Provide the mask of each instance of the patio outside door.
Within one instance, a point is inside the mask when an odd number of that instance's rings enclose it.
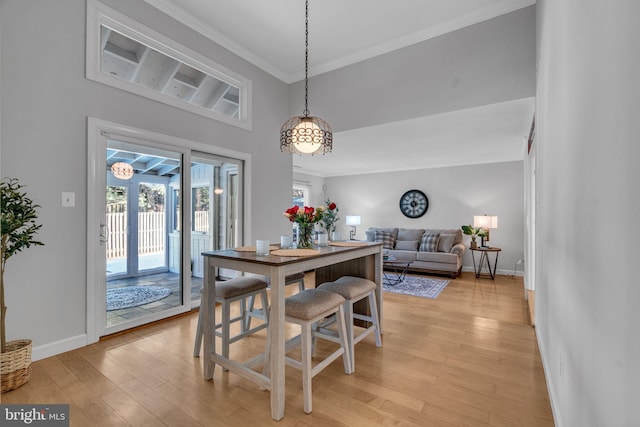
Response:
[[[106,140],[106,170],[105,213],[103,229],[103,240],[106,262],[106,321],[104,328],[106,334],[146,323],[184,305],[182,276],[181,269],[183,252],[181,248],[180,213],[182,186],[182,163],[183,153],[140,143],[120,140],[114,137]]]

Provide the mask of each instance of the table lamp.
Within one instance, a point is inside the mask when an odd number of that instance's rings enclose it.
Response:
[[[350,240],[355,240],[356,230],[356,226],[361,224],[361,220],[360,216],[356,216],[354,215],[352,216],[346,216],[346,225],[351,226],[350,236]]]
[[[490,240],[489,230],[492,229],[498,228],[498,217],[496,216],[480,215],[482,216],[474,216],[474,227],[478,227],[482,228],[485,232],[485,236],[481,236],[481,247],[486,248],[485,244],[485,240],[488,241]]]

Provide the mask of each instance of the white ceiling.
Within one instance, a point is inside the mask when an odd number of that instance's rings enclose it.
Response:
[[[523,159],[523,138],[527,136],[533,112],[533,99],[525,99],[372,127],[335,133],[333,153],[326,156],[294,157],[294,170],[326,176],[403,169],[410,169]],[[310,75],[326,72],[400,48],[534,4],[533,0],[310,0],[309,12]],[[290,83],[304,79],[304,0],[144,0],[152,5],[285,82]],[[394,158],[390,158],[390,144],[393,148]],[[275,150],[279,144],[274,140]]]
[[[294,170],[320,176],[334,176],[419,169],[522,160],[533,113],[534,97],[468,109],[342,132],[334,134],[333,153],[326,155],[305,156],[293,155]]]

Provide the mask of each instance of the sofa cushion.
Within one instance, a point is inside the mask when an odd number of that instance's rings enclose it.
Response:
[[[397,240],[400,241],[406,240],[407,241],[420,241],[424,233],[425,229],[411,229],[399,228],[397,235]]]
[[[418,240],[396,240],[395,247],[395,249],[400,250],[417,251],[420,241]]]
[[[416,261],[423,262],[439,263],[448,264],[457,264],[459,259],[457,255],[449,253],[439,252],[416,252]]]
[[[425,229],[425,233],[429,233],[433,234],[437,233],[442,234],[454,234],[455,238],[454,245],[463,242],[463,237],[461,229]]]
[[[393,249],[395,244],[395,238],[394,234],[391,233],[386,231],[376,231],[375,234],[375,241],[378,242],[382,242],[383,244],[383,248],[386,249]]]
[[[421,243],[418,251],[429,252],[437,252],[440,235],[438,232],[433,234],[425,232],[422,237]]]
[[[448,234],[442,233],[441,232],[440,237],[438,244],[438,251],[441,252],[450,252],[452,247],[454,244],[456,236],[455,234]]]
[[[375,232],[380,231],[391,233],[393,236],[394,241],[396,240],[398,232],[398,228],[388,228],[374,227],[370,227],[365,231],[366,237],[367,235],[367,240],[369,240],[369,236],[371,236],[371,240],[369,241],[375,241]]]

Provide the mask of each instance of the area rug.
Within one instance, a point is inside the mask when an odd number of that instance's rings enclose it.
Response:
[[[383,285],[383,290],[387,292],[403,294],[435,299],[439,295],[449,282],[448,280],[443,280],[423,277],[409,276],[405,276],[404,280],[392,286],[385,283]],[[397,278],[396,274],[385,272],[392,282]]]
[[[153,286],[132,286],[108,289],[107,292],[107,311],[115,310],[139,306],[160,300],[171,294],[171,290],[169,288],[158,286]]]

